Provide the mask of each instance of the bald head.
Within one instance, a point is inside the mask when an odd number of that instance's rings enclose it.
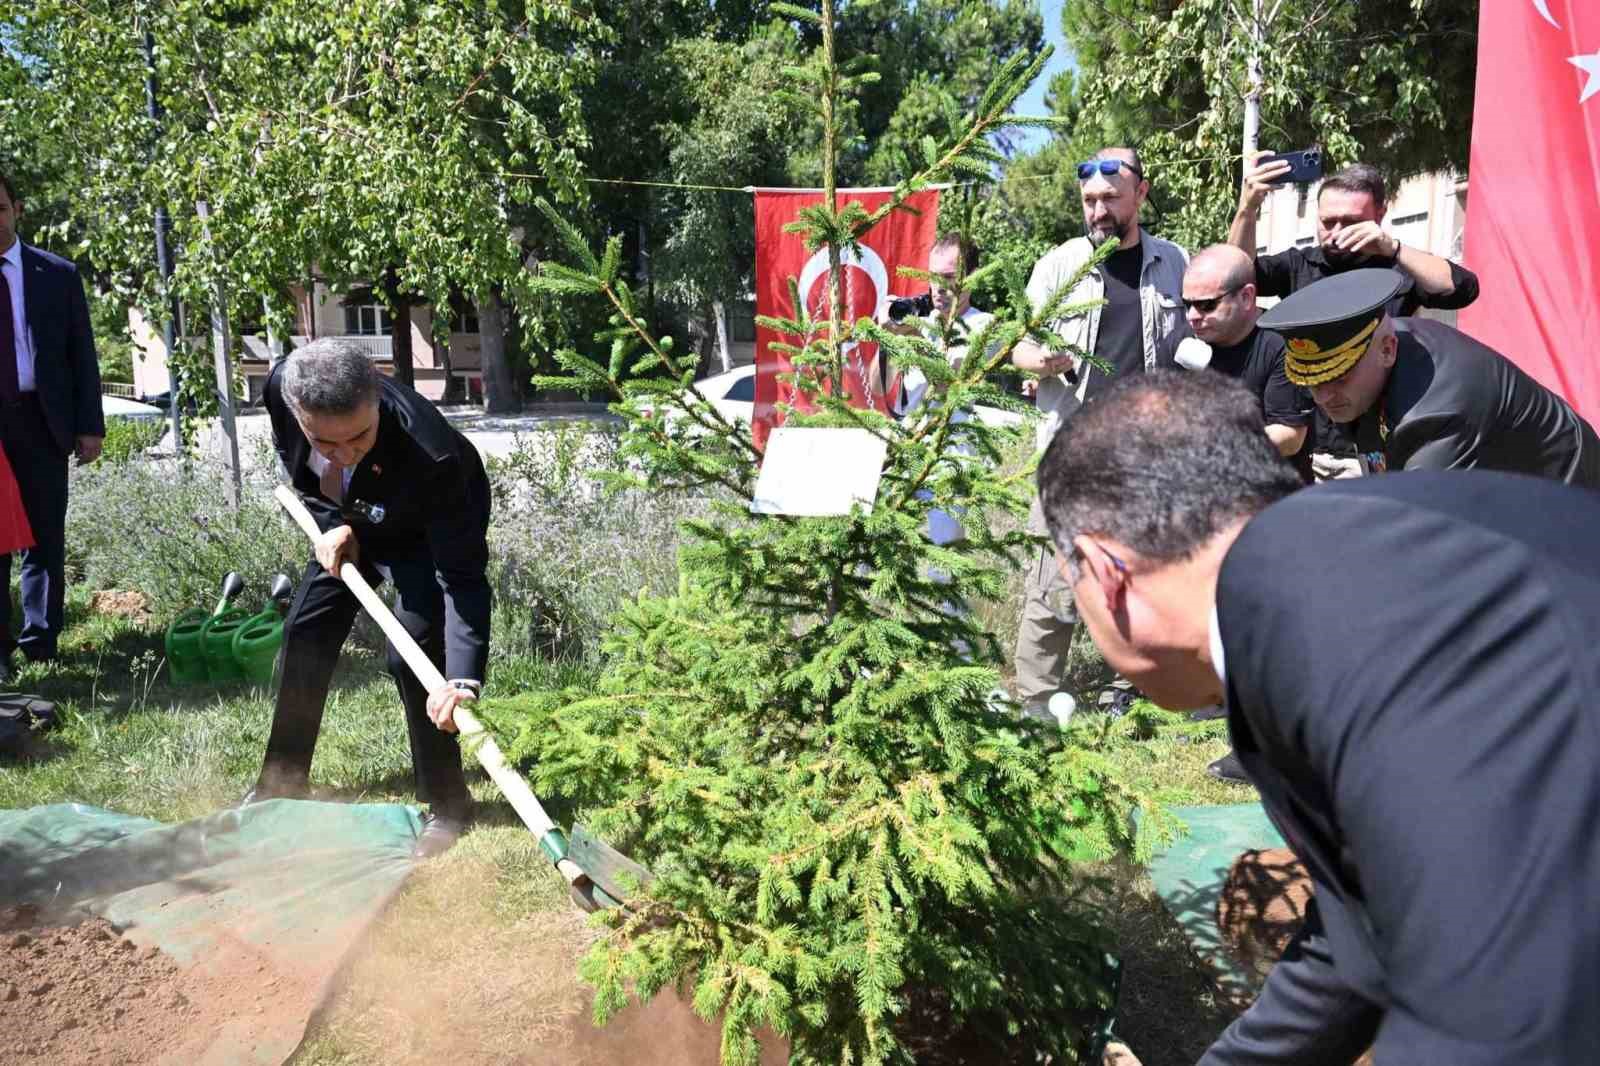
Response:
[[[1192,258],[1184,276],[1183,296],[1191,329],[1200,339],[1214,346],[1229,346],[1244,340],[1254,328],[1257,317],[1254,263],[1246,253],[1233,245],[1219,244],[1204,249]]]
[[[1204,249],[1192,258],[1186,272],[1213,281],[1222,289],[1236,289],[1254,281],[1254,263],[1244,251],[1231,244],[1215,244]]]

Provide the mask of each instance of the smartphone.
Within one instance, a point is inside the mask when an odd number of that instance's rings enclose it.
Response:
[[[1278,161],[1287,161],[1292,165],[1289,172],[1271,182],[1275,186],[1289,183],[1302,184],[1317,181],[1322,177],[1322,153],[1320,147],[1314,147],[1299,151],[1269,155],[1261,160],[1262,164]]]

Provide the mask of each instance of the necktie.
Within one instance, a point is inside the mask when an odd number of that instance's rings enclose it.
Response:
[[[344,487],[343,476],[345,467],[329,461],[320,476],[320,489],[323,495],[334,503],[342,504],[344,493]]]
[[[20,394],[14,319],[12,311],[11,292],[6,270],[0,268],[0,401],[15,402]],[[0,260],[0,267],[6,263]]]

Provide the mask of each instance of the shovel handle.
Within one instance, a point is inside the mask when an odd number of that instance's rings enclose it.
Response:
[[[509,765],[492,736],[466,707],[458,705],[453,718],[462,735],[476,738],[476,757],[569,883],[585,875],[566,855],[567,842],[520,774]],[[368,613],[380,626],[391,643],[430,694],[446,683],[446,679],[356,567],[346,561],[338,574]],[[287,485],[279,485],[274,492],[275,498],[313,542],[323,533],[296,492]]]

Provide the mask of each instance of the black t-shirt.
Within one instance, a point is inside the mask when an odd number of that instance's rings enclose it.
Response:
[[[1097,366],[1084,364],[1089,377],[1084,394],[1086,400],[1095,396],[1109,385],[1114,376],[1142,373],[1144,369],[1143,324],[1139,289],[1142,263],[1142,239],[1135,246],[1114,252],[1100,267],[1107,304],[1101,308],[1094,356],[1113,367],[1114,375],[1109,376]]]
[[[1386,308],[1391,317],[1410,317],[1422,308],[1459,309],[1470,305],[1480,293],[1477,276],[1454,262],[1450,264],[1453,288],[1449,294],[1436,295],[1423,292],[1408,272],[1391,260],[1371,257],[1355,259],[1331,258],[1319,247],[1291,248],[1279,253],[1257,257],[1255,269],[1258,294],[1265,297],[1286,297],[1322,279],[1356,269],[1389,267],[1403,278],[1402,286]],[[1349,427],[1339,425],[1317,410],[1312,435],[1316,451],[1353,457],[1358,452]]]
[[[1308,391],[1289,382],[1284,367],[1286,344],[1278,333],[1258,328],[1238,344],[1226,347],[1213,346],[1210,369],[1241,381],[1260,400],[1265,423],[1294,427],[1309,426],[1313,420],[1315,406]],[[1291,461],[1307,482],[1311,480],[1311,455],[1313,435],[1308,431],[1306,439]]]

